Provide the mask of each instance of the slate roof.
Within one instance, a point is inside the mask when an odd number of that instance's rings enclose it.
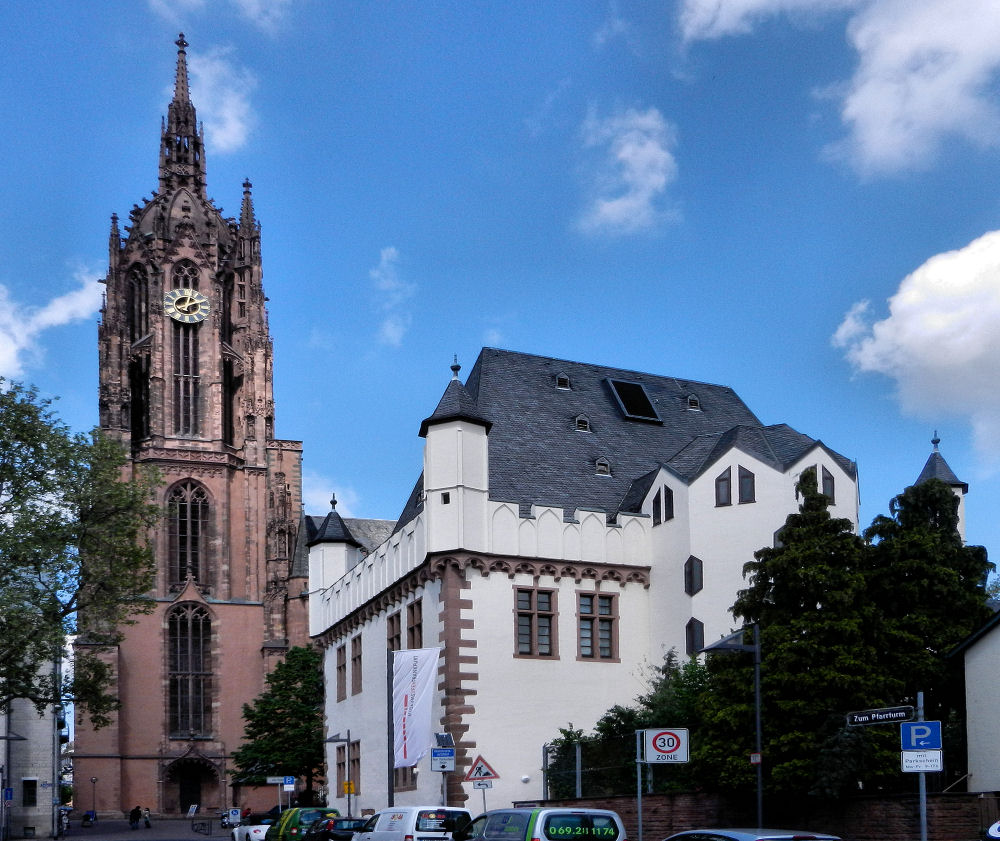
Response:
[[[855,476],[854,462],[784,424],[765,427],[730,387],[491,348],[483,348],[464,386],[463,411],[493,425],[489,428],[490,498],[499,501],[604,510],[610,514],[636,510],[660,466],[665,466],[686,483],[698,477],[721,454],[735,446],[782,471],[814,447],[824,447],[849,475]],[[608,380],[619,380],[642,384],[661,422],[627,418]],[[397,523],[397,529],[420,511],[420,478]],[[610,462],[611,476],[596,475],[595,464],[602,457]],[[590,432],[577,431],[577,419],[582,415],[589,423]],[[437,412],[421,424],[421,435],[437,418]],[[569,378],[569,388],[557,388],[557,377]],[[455,391],[455,379],[445,392]],[[689,408],[692,398],[700,408]]]
[[[952,487],[960,487],[963,493],[968,493],[968,484],[959,480],[938,450],[939,439],[935,436],[932,442],[934,449],[929,457],[915,483],[918,485],[933,478],[939,479]]]

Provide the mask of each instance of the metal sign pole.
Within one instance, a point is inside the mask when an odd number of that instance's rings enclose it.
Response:
[[[926,792],[926,773],[923,771],[919,771],[919,800],[920,822],[920,841],[927,841],[927,815]],[[917,694],[917,721],[924,721],[924,693],[920,690]]]
[[[642,749],[644,737],[644,731],[635,731],[636,743],[636,765],[637,787],[637,810],[638,832],[638,841],[643,841],[642,814]]]

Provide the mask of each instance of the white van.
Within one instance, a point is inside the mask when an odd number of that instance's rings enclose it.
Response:
[[[471,822],[471,814],[465,809],[436,806],[401,806],[383,809],[375,813],[368,821],[364,827],[355,834],[354,841],[450,841],[452,832],[457,827]]]

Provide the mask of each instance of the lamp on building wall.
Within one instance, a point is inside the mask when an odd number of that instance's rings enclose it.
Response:
[[[346,737],[341,737],[339,732],[326,738],[324,742],[331,743],[345,743],[345,778],[344,783],[345,793],[347,797],[347,813],[349,816],[353,814],[351,807],[351,798],[354,788],[354,782],[351,778],[351,738],[350,729],[346,729]]]

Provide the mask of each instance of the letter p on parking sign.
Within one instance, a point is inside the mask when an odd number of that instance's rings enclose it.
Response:
[[[643,761],[647,763],[683,763],[689,761],[689,730],[684,728],[659,728],[643,730],[643,735],[644,754]]]

